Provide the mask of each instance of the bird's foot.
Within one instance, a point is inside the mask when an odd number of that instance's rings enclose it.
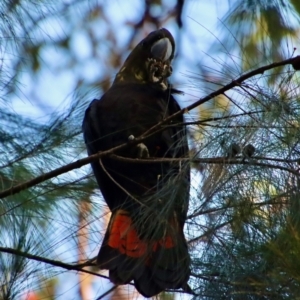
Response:
[[[150,157],[148,148],[147,147],[144,143],[138,143],[134,148],[134,156],[137,158],[148,158]],[[131,134],[128,138],[129,141],[134,141],[135,139],[136,138],[132,135]]]
[[[148,149],[146,145],[142,143],[138,143],[136,147],[137,147],[137,154],[138,158],[149,158],[149,153]]]

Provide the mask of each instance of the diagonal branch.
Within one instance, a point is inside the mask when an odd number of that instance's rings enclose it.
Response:
[[[248,79],[257,75],[262,74],[266,71],[271,69],[286,65],[294,65],[300,61],[300,56],[295,56],[297,57],[287,59],[276,63],[272,63],[268,65],[264,66],[248,72],[235,80],[231,81],[230,83],[219,89],[200,99],[194,103],[184,108],[163,120],[145,132],[141,137],[145,136],[157,128],[166,123],[175,117],[182,114],[187,113],[191,110],[207,102],[213,98],[220,95],[233,88],[241,85],[241,83]]]
[[[1,247],[0,248],[0,252],[19,256],[32,260],[40,262],[47,264],[67,270],[71,270],[85,273],[93,275],[107,279],[109,279],[108,277],[95,272],[90,271],[88,270],[82,268],[87,265],[86,263],[81,264],[77,264],[75,265],[64,263],[60,261],[54,260],[24,252],[13,248]],[[91,263],[88,264],[88,265],[91,265]]]
[[[112,181],[117,186],[129,197],[138,203],[142,206],[147,206],[141,202],[131,194],[122,186],[117,182],[115,180],[106,169],[103,164],[101,159],[99,159],[99,163],[102,169],[105,173]]]
[[[98,297],[97,296],[96,300],[100,300],[104,298],[106,296],[113,292],[117,287],[118,289],[118,285],[114,285],[114,286],[102,294]]]
[[[297,57],[287,59],[276,63],[272,63],[268,65],[252,70],[232,81],[228,84],[204,97],[200,99],[194,103],[184,108],[172,115],[164,119],[149,129],[140,136],[133,141],[119,145],[106,151],[101,152],[79,160],[61,167],[39,176],[33,179],[17,185],[7,189],[0,192],[0,199],[20,192],[21,191],[34,186],[40,183],[77,168],[81,168],[81,167],[99,159],[103,157],[111,154],[118,150],[122,149],[131,145],[136,144],[142,142],[152,135],[159,131],[163,130],[162,125],[168,122],[178,116],[188,112],[193,109],[207,102],[213,98],[219,95],[223,94],[227,91],[235,87],[239,86],[246,80],[257,75],[262,74],[266,71],[274,68],[286,65],[297,65],[300,60],[300,56],[295,56]]]

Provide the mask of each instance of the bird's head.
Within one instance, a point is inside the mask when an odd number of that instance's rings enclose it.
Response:
[[[174,56],[175,48],[175,44],[174,39],[170,32],[166,29],[163,28],[152,32],[136,46],[127,58],[120,70],[117,74],[113,84],[122,83],[126,83],[131,82],[144,84],[147,83],[153,83],[158,85],[165,90],[168,87],[167,78],[171,75],[172,71],[171,62]]]

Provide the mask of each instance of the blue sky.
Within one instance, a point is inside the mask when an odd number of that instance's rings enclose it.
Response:
[[[21,84],[20,88],[19,97],[14,99],[13,106],[14,110],[32,118],[43,117],[53,111],[64,109],[71,100],[75,89],[76,77],[79,71],[86,81],[90,81],[101,73],[101,66],[92,58],[92,46],[87,35],[81,30],[79,25],[71,41],[71,45],[77,58],[80,63],[72,68],[61,69],[60,66],[64,61],[68,60],[68,54],[61,51],[52,46],[46,47],[42,53],[42,59],[44,63],[40,71],[34,79],[34,81],[31,74],[24,72],[20,80]],[[177,67],[172,79],[181,85],[182,90],[189,89],[189,81],[187,77],[182,75],[191,72],[197,72],[197,66],[191,64],[194,60],[199,61],[199,55],[205,62],[206,52],[216,40],[219,29],[217,30],[218,18],[222,18],[228,7],[227,1],[198,1],[188,0],[183,14],[184,30],[180,44],[177,44],[177,49],[185,55],[180,57],[180,59],[174,62]],[[113,22],[118,34],[117,41],[119,45],[123,45],[130,33],[128,28],[124,27],[124,23],[136,20],[141,10],[141,5],[142,1],[134,0],[129,2],[125,1],[113,1],[107,2],[106,8],[108,15],[111,14]],[[54,39],[64,35],[64,25],[57,19],[53,19],[43,25],[43,32],[47,32],[47,36]],[[171,22],[166,27],[173,33],[176,39],[176,29]],[[164,2],[172,4],[174,1],[169,0]],[[101,31],[106,29],[101,27]],[[30,100],[35,98],[37,101]]]

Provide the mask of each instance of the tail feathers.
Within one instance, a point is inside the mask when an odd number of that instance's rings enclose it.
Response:
[[[183,239],[182,241],[172,248],[168,249],[161,247],[157,251],[153,253],[152,259],[155,263],[152,268],[152,272],[156,275],[154,278],[158,285],[166,288],[173,289],[178,289],[182,287],[188,281],[190,273],[189,264],[190,266],[190,257],[189,257],[186,243]]]
[[[190,259],[186,243],[183,234],[179,231],[174,237],[174,234],[165,237],[155,241],[140,240],[139,236],[133,226],[132,220],[126,211],[118,210],[112,217],[101,248],[98,255],[97,263],[101,269],[108,269],[110,280],[116,284],[126,284],[133,280],[136,288],[144,297],[151,297],[167,289],[174,289],[185,288],[189,277],[190,271],[189,267],[190,263]]]
[[[161,285],[157,284],[156,280],[154,280],[154,275],[151,269],[147,267],[144,267],[143,272],[141,273],[139,278],[135,278],[134,281],[135,288],[137,289],[139,293],[143,295],[145,297],[151,297],[156,295],[166,289],[167,288],[162,287]]]

